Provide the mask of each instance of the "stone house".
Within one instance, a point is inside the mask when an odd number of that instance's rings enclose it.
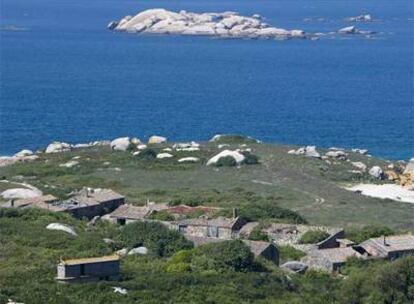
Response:
[[[168,206],[167,204],[162,204],[149,203],[144,206],[136,206],[128,204],[122,205],[108,215],[108,219],[118,224],[123,225],[133,222],[147,220],[152,213],[164,210],[167,210]]]
[[[84,217],[90,219],[96,216],[101,216],[111,212],[125,203],[125,197],[122,195],[110,189],[95,189],[93,190],[85,189],[68,199],[63,201],[59,201],[47,204],[47,208],[52,211],[61,212],[66,212],[79,219]]]
[[[273,262],[277,265],[279,265],[279,251],[276,246],[272,243],[267,242],[263,241],[259,241],[243,240],[244,243],[249,246],[250,249],[256,258],[261,257]]]
[[[394,260],[403,256],[414,255],[414,235],[406,234],[407,235],[385,236],[376,238],[372,238],[365,241],[360,244],[358,248],[362,249],[362,253],[363,253],[369,257],[376,258],[381,258],[390,260]]]
[[[67,283],[72,283],[93,281],[106,280],[115,280],[119,278],[120,270],[119,263],[120,265],[120,259],[118,255],[113,255],[111,256],[107,256],[91,258],[85,258],[62,260],[57,266],[57,275],[56,280]]]
[[[257,241],[243,240],[244,243],[249,247],[255,258],[260,257],[264,258],[278,265],[279,265],[279,251],[276,246],[272,243],[261,241]],[[222,239],[213,237],[204,237],[188,235],[185,235],[186,239],[187,239],[193,242],[195,247],[211,243],[216,243],[221,242],[226,240]]]
[[[227,218],[221,217],[210,219],[206,217],[201,217],[199,218],[182,220],[177,223],[177,227],[178,231],[186,235],[217,238],[224,239],[229,239],[236,238],[240,229],[241,229],[246,222],[245,220],[239,217]]]
[[[353,257],[362,258],[363,256],[357,251],[351,247],[337,247],[339,248],[319,249],[315,248],[309,252],[307,256],[302,259],[302,262],[306,263],[310,268],[332,272],[339,272],[341,267],[345,264],[348,258]]]

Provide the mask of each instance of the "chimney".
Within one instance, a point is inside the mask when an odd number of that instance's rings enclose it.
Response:
[[[233,210],[233,217],[234,219],[238,217],[238,209],[237,208],[233,208],[232,212]]]
[[[386,237],[384,234],[383,238],[383,242],[384,246],[388,246],[388,245],[386,241]]]

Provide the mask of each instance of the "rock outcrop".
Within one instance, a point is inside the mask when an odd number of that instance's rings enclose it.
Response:
[[[33,198],[38,197],[42,195],[42,192],[38,190],[33,189],[19,188],[11,188],[13,189],[9,189],[2,192],[1,195],[4,199],[22,199]]]
[[[154,135],[155,136],[151,136],[148,141],[148,144],[160,144],[165,143],[167,142],[167,138],[165,137]]]
[[[371,22],[372,20],[372,16],[369,14],[363,14],[361,15],[347,18],[346,20],[352,22]]]
[[[378,166],[373,166],[369,171],[368,173],[373,177],[379,179],[383,179],[384,175],[384,173],[382,169]]]
[[[227,157],[231,157],[235,160],[236,164],[240,164],[245,160],[245,156],[241,153],[237,151],[223,150],[225,151],[223,151],[209,159],[207,163],[207,166],[211,165],[215,165],[221,158]]]
[[[302,147],[296,150],[292,150],[288,151],[288,154],[297,155],[303,155],[307,157],[309,157],[320,158],[321,156],[318,151],[317,151],[315,146],[305,146],[307,147]]]
[[[57,153],[69,151],[71,150],[71,145],[67,143],[63,142],[54,142],[50,144],[46,147],[45,153]]]
[[[117,151],[126,151],[129,147],[131,143],[130,138],[128,137],[121,137],[123,138],[118,138],[111,141],[110,145],[112,150]]]
[[[182,158],[177,161],[180,163],[194,163],[199,161],[199,158],[195,157],[184,157],[186,158]]]
[[[184,11],[176,12],[168,11],[164,9],[150,9],[141,12],[134,16],[127,16],[118,21],[113,21],[108,24],[107,29],[132,33],[168,34],[185,35],[214,36],[221,37],[244,38],[305,38],[307,34],[302,30],[289,30],[273,27],[261,21],[261,17],[256,14],[250,17],[239,15],[235,12],[209,13],[195,13]]]
[[[70,234],[74,236],[77,236],[77,234],[74,229],[74,228],[70,226],[65,224],[56,223],[52,223],[48,225],[47,225],[46,229],[51,230],[63,231],[64,232]]]

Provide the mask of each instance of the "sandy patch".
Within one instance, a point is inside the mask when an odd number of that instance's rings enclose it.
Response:
[[[395,184],[385,184],[381,185],[373,184],[359,184],[352,187],[346,188],[345,189],[355,192],[359,192],[363,195],[379,198],[388,199],[401,202],[412,203],[414,204],[414,191]]]

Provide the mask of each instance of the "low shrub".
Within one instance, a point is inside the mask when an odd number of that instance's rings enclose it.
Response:
[[[237,163],[233,156],[226,156],[225,157],[221,157],[216,163],[215,166],[220,167],[233,167],[237,165]]]
[[[312,244],[317,243],[329,237],[329,233],[326,232],[321,230],[309,230],[303,234],[299,241],[300,244]]]
[[[395,234],[395,232],[390,228],[386,226],[376,225],[369,225],[367,226],[366,226],[361,229],[356,228],[346,231],[346,235],[347,237],[348,238],[356,243],[360,243],[370,238],[373,238],[383,236],[387,236]]]

